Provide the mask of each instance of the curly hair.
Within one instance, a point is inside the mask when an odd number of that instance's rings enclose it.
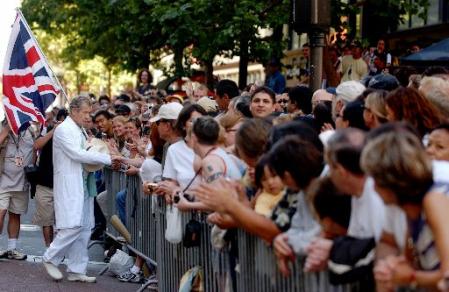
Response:
[[[442,118],[438,110],[416,89],[400,87],[388,95],[386,100],[386,104],[391,111],[393,112],[395,121],[407,121],[416,128],[422,137],[435,127],[441,123]]]

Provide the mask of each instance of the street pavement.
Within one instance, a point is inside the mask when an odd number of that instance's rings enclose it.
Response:
[[[97,277],[97,283],[93,284],[83,283],[72,283],[65,280],[58,282],[53,282],[46,273],[41,261],[41,257],[45,250],[45,248],[40,227],[33,225],[31,221],[35,210],[34,200],[30,200],[28,213],[22,218],[21,231],[18,245],[18,249],[28,255],[28,259],[24,261],[0,260],[0,292],[52,292],[60,291],[69,292],[74,291],[79,292],[90,291],[95,292],[112,291],[117,292],[136,291],[141,285],[121,282],[105,273],[103,276],[97,276],[99,272],[105,267],[103,248],[99,245],[95,245],[89,250],[90,260],[88,267],[88,275]],[[5,224],[4,228],[5,232],[0,237],[0,249],[5,249],[7,245],[7,225]],[[65,267],[63,264],[60,269],[65,273]]]

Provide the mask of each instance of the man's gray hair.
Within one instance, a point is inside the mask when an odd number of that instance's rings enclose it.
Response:
[[[69,107],[70,112],[71,112],[75,109],[78,110],[84,105],[91,106],[91,101],[89,97],[83,96],[76,96],[78,97],[74,97],[71,101]]]

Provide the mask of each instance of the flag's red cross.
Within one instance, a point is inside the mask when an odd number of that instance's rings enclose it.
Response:
[[[31,31],[27,30],[24,20],[18,15],[13,26],[7,52],[5,58],[5,63],[3,73],[3,102],[7,119],[13,132],[17,135],[19,132],[27,127],[31,121],[39,122],[44,125],[45,119],[45,111],[54,101],[59,91],[49,73],[43,57],[37,49],[37,45],[31,35]]]

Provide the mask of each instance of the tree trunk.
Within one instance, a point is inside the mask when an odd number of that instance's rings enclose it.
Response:
[[[111,78],[112,80],[112,70],[111,66],[107,66],[107,89],[108,95],[111,99],[112,96],[112,92],[111,88],[112,84]]]
[[[212,60],[208,60],[204,61],[205,70],[206,84],[209,89],[213,91],[214,87],[214,83],[213,66],[213,58]]]
[[[176,47],[178,48],[174,48],[174,54],[175,72],[175,76],[180,77],[181,77],[184,75],[183,58],[183,54],[184,48],[182,48]]]
[[[242,36],[240,40],[240,51],[239,72],[239,80],[238,85],[241,90],[242,90],[246,87],[247,83],[248,68],[249,58],[249,46],[248,39],[244,36]]]

